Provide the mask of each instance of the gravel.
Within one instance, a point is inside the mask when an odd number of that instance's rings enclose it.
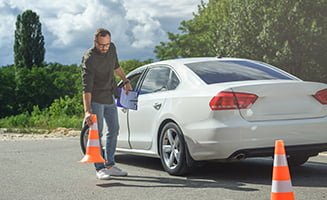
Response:
[[[40,130],[42,129],[28,130],[28,131],[20,129],[11,129],[1,128],[0,131],[0,141],[15,140],[30,140],[45,139],[49,139],[67,137],[79,137],[80,133],[80,130],[76,130],[67,128],[57,128],[53,130]]]

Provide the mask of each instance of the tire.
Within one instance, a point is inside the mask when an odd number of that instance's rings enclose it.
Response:
[[[160,134],[159,145],[159,150],[161,162],[164,169],[167,172],[171,175],[183,175],[190,171],[192,167],[188,161],[193,161],[189,154],[182,132],[178,125],[172,122],[168,122],[163,128]]]
[[[82,129],[81,133],[80,134],[80,143],[81,149],[83,154],[85,154],[86,150],[86,147],[88,139],[89,126],[87,125],[85,125]]]
[[[288,161],[288,165],[292,167],[297,167],[302,165],[306,162],[307,162],[310,156],[306,155],[290,155],[287,159]]]

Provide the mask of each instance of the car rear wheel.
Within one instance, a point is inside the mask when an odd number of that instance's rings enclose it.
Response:
[[[192,160],[189,155],[187,147],[181,130],[176,123],[168,122],[163,128],[160,135],[159,146],[160,156],[162,165],[165,171],[172,175],[182,175],[190,171],[191,166],[189,166],[187,160]]]
[[[303,165],[306,161],[307,162],[310,156],[306,155],[290,155],[287,159],[288,161],[288,165],[292,167],[295,167]]]
[[[87,125],[85,125],[82,130],[80,134],[80,143],[81,149],[83,153],[84,155],[86,151],[86,147],[88,139],[89,126]]]

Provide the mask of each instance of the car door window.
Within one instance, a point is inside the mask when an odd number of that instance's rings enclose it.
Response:
[[[130,80],[130,83],[134,91],[136,91],[141,78],[143,73],[144,73],[145,69],[141,69],[143,70],[139,70],[132,74],[130,74],[126,77]],[[123,86],[123,83],[122,80],[118,86],[120,88],[124,87]]]
[[[142,74],[143,73],[139,73],[134,75],[130,77],[129,76],[130,83],[133,89],[136,89],[137,85],[138,82]]]
[[[170,72],[170,69],[167,67],[152,67],[154,68],[150,68],[144,79],[143,83],[140,90],[140,94],[154,93],[155,92],[168,90],[168,84]]]

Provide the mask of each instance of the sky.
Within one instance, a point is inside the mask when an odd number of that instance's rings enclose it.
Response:
[[[178,27],[181,21],[193,18],[193,13],[197,13],[201,0],[96,0],[0,0],[0,66],[8,65],[14,63],[13,54],[15,23],[18,15],[28,9],[32,10],[39,15],[42,26],[42,33],[45,39],[45,46],[46,50],[45,59],[46,62],[55,62],[63,64],[80,64],[82,55],[85,51],[93,46],[93,34],[98,27],[108,28],[112,35],[112,41],[117,46],[118,56],[120,60],[134,59],[143,60],[151,58],[155,60],[155,55],[153,52],[155,46],[168,40],[167,36],[167,32],[179,33]]]

